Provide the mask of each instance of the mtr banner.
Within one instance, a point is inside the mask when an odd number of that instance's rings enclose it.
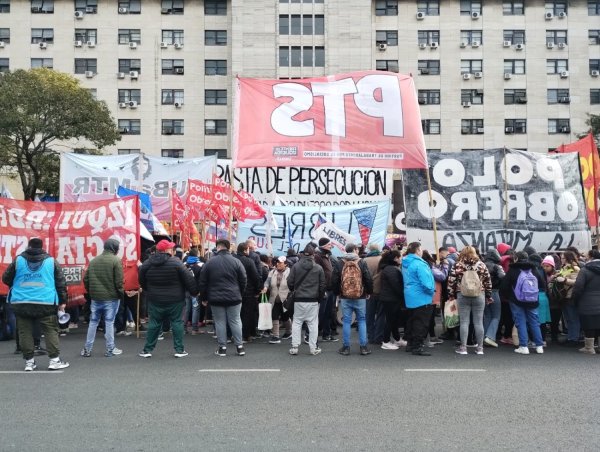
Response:
[[[408,169],[427,168],[427,160],[419,108],[413,79],[409,76],[379,71],[363,71],[325,77],[290,81],[238,78],[236,82],[236,104],[234,108],[233,163],[236,168],[249,167],[358,167]]]
[[[581,250],[590,249],[591,243],[586,206],[584,202],[577,154],[546,155],[507,149],[451,153],[430,152],[429,158],[433,205],[430,209],[426,177],[424,171],[404,171],[404,178],[407,236],[408,241],[421,241],[426,249],[433,251],[435,247],[432,226],[432,215],[437,219],[438,246],[453,246],[460,250],[465,246],[472,245],[485,252],[502,242],[511,245],[513,249],[520,250],[529,245],[541,252],[562,250],[569,246],[575,246]]]
[[[122,259],[125,276],[125,289],[130,290],[138,288],[137,273],[137,265],[140,258],[139,219],[139,202],[136,196],[90,202],[68,203],[46,203],[0,198],[0,273],[4,272],[11,262],[27,248],[28,241],[35,236],[44,241],[44,250],[60,264],[66,278],[69,297],[75,297],[84,294],[83,279],[84,273],[92,259],[103,252],[104,241],[110,238],[117,239],[120,243],[118,256]],[[4,294],[8,292],[8,287],[0,283],[0,293]]]

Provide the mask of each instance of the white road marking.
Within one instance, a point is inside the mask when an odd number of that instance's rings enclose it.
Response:
[[[200,369],[199,372],[213,373],[222,372],[280,372],[280,369]]]
[[[404,369],[404,371],[409,372],[486,372],[486,369],[464,369],[458,368],[454,369],[446,368],[442,368],[434,369],[436,368],[432,368],[430,369]]]
[[[52,370],[42,371],[35,370],[33,371],[0,371],[0,374],[61,374],[65,371],[60,370],[56,370],[50,371]]]

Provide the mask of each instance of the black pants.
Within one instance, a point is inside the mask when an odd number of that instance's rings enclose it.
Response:
[[[502,338],[512,338],[512,331],[514,324],[512,313],[510,307],[510,303],[501,302],[501,314],[500,325],[498,331],[499,333],[503,328]]]
[[[585,330],[584,333],[584,337],[588,339],[593,338],[595,339],[596,338],[600,335],[600,330]]]
[[[552,341],[558,341],[559,331],[559,325],[562,315],[562,310],[559,308],[550,308],[551,319],[550,328],[551,337]]]
[[[244,296],[242,300],[241,314],[242,328],[242,334],[243,338],[247,340],[251,336],[256,336],[256,332],[258,312],[257,298],[253,296],[252,297]]]
[[[383,338],[383,342],[389,342],[391,334],[393,337],[397,342],[400,338],[399,330],[400,316],[400,304],[396,301],[397,302],[391,301],[393,302],[382,302],[386,323],[385,324]]]
[[[422,347],[427,336],[430,318],[433,307],[433,305],[426,305],[418,308],[409,309],[409,316],[406,327],[407,331],[406,336],[410,347],[417,348]]]

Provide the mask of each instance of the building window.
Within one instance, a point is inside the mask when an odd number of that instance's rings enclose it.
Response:
[[[599,72],[600,70],[600,59],[590,59],[589,62],[589,68],[590,74],[594,71]]]
[[[376,0],[375,4],[375,8],[376,16],[398,16],[398,0]]]
[[[504,104],[506,105],[519,104],[523,104],[527,103],[527,97],[525,89],[504,89]]]
[[[134,154],[138,154],[142,151],[139,149],[118,149],[118,155],[125,155]]]
[[[559,74],[564,71],[568,71],[568,60],[564,59],[548,59],[546,63],[547,74]]]
[[[79,58],[75,60],[75,67],[74,74],[84,74],[89,71],[90,72],[97,73],[97,59],[89,59]]]
[[[304,46],[306,47],[294,46],[290,47],[284,46],[279,47],[279,67],[324,67],[325,63],[324,47],[314,47]]]
[[[525,44],[526,40],[526,35],[525,30],[503,30],[503,40],[511,42],[512,45],[519,44]]]
[[[227,15],[227,0],[204,0],[204,15]]]
[[[433,42],[440,44],[440,32],[437,30],[422,30],[418,32],[418,44],[424,44],[429,45]]]
[[[547,103],[550,104],[566,103],[570,103],[569,89],[547,89]]]
[[[588,33],[589,44],[592,45],[600,45],[600,30],[589,30]]]
[[[184,30],[162,30],[162,38],[161,42],[165,43],[169,45],[179,44],[184,45]]]
[[[418,70],[421,75],[440,75],[440,60],[418,60]]]
[[[469,16],[474,13],[482,14],[482,4],[481,0],[460,0],[460,14],[464,16],[465,15]]]
[[[162,135],[184,135],[184,120],[180,119],[170,119],[166,120],[162,119]]]
[[[97,45],[97,29],[75,29],[74,36],[74,41],[80,41],[84,43],[90,42]]]
[[[51,58],[32,58],[31,61],[31,67],[32,69],[37,68],[44,68],[53,69],[53,59]]]
[[[8,72],[9,70],[9,59],[7,58],[0,58],[0,73],[3,72]]]
[[[600,104],[600,89],[596,88],[594,89],[590,89],[590,104],[595,105]]]
[[[173,14],[180,15],[184,13],[184,0],[161,0],[161,14]]]
[[[481,60],[461,60],[461,74],[468,74],[478,72],[482,72],[483,70],[483,61]]]
[[[227,90],[205,90],[205,105],[227,105]]]
[[[183,106],[184,100],[184,89],[163,89],[161,92],[161,101],[162,105],[173,105],[176,103]]]
[[[325,25],[324,15],[315,15],[314,18],[314,35],[324,35]]]
[[[474,42],[480,45],[482,44],[482,30],[461,30],[461,42],[465,45],[472,45]]]
[[[596,16],[600,15],[600,0],[588,0],[588,15],[591,16]]]
[[[121,134],[128,135],[139,135],[141,131],[141,125],[139,119],[118,119],[118,128]]]
[[[484,134],[484,123],[483,119],[462,119],[461,122],[461,133],[466,135],[471,134]]]
[[[440,120],[438,119],[430,119],[426,120],[421,120],[423,133],[426,135],[438,135],[441,133],[441,129]]]
[[[395,72],[399,72],[398,60],[376,60],[376,70],[383,71]]]
[[[93,99],[97,100],[97,89],[95,88],[87,88],[85,89],[89,92]]]
[[[389,46],[398,46],[398,31],[386,31],[380,30],[376,32],[376,44],[385,44]]]
[[[552,43],[557,45],[560,44],[566,44],[568,43],[567,38],[567,30],[546,30],[546,43]]]
[[[227,60],[205,60],[205,75],[227,75]]]
[[[2,42],[6,44],[10,43],[10,29],[8,28],[0,28],[0,42]]]
[[[553,15],[557,15],[561,13],[567,13],[568,3],[567,1],[552,1],[548,2],[548,0],[545,4],[545,12],[549,12],[555,14]]]
[[[82,12],[86,14],[96,14],[98,7],[98,0],[75,0],[75,11]]]
[[[54,0],[31,0],[31,12],[35,14],[39,13],[54,14]]]
[[[503,15],[524,15],[524,1],[503,1]]]
[[[31,30],[31,44],[37,44],[42,42],[52,44],[54,39],[54,33],[52,28],[35,28]]]
[[[525,67],[525,60],[520,59],[518,60],[511,59],[507,60],[504,60],[504,73],[517,74],[526,74]]]
[[[570,119],[548,119],[548,134],[566,133],[570,133]]]
[[[205,149],[204,152],[204,156],[217,156],[217,158],[222,159],[226,159],[227,157],[227,149]]]
[[[131,71],[135,71],[141,74],[141,59],[118,59],[118,68],[119,68],[118,72],[127,73]]]
[[[505,119],[504,124],[505,122],[505,134],[527,134],[527,119]]]
[[[439,16],[440,8],[439,4],[439,0],[418,0],[417,3],[417,11],[429,16]]]
[[[127,45],[132,42],[139,44],[141,44],[141,33],[140,29],[118,29],[118,43]]]
[[[0,13],[10,13],[10,0],[0,0]]]
[[[483,89],[462,89],[461,92],[461,103],[465,103],[468,102],[473,105],[483,105]]]
[[[293,35],[301,35],[301,15],[291,15],[290,18],[290,34]]]
[[[118,11],[130,14],[141,14],[141,0],[119,0],[118,5]]]
[[[279,34],[282,35],[289,35],[290,33],[290,24],[289,15],[280,15],[279,18]]]
[[[227,120],[221,119],[223,120],[205,120],[205,135],[227,135]]]
[[[182,149],[162,149],[161,151],[161,155],[162,157],[175,158],[180,159],[184,157],[184,150]]]
[[[227,45],[227,30],[205,30],[205,46],[223,46]]]
[[[124,103],[134,101],[139,105],[141,104],[141,89],[118,89],[118,103]]]
[[[184,59],[163,59],[161,63],[162,75],[184,75]]]
[[[435,89],[433,90],[418,90],[418,100],[419,104],[426,105],[430,104],[433,105],[440,105],[440,90]]]

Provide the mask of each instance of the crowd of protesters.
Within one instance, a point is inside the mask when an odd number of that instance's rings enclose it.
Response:
[[[274,346],[290,340],[289,355],[297,355],[303,341],[311,355],[321,354],[320,342],[340,342],[339,354],[346,356],[352,354],[351,328],[358,328],[358,354],[369,355],[373,346],[390,351],[402,349],[417,356],[430,356],[435,345],[454,340],[457,355],[484,354],[485,347],[512,346],[517,354],[542,353],[549,343],[578,348],[581,353],[595,354],[600,327],[600,252],[594,249],[584,256],[572,247],[558,254],[539,254],[531,246],[518,251],[503,243],[483,255],[475,247],[467,246],[458,253],[452,246],[431,254],[415,241],[402,250],[370,244],[365,248],[349,243],[340,257],[334,257],[329,238],[321,238],[318,242],[309,243],[299,255],[291,248],[286,255],[274,258],[259,254],[252,239],[234,246],[226,240],[218,240],[213,252],[201,253],[195,246],[185,252],[170,240],[162,240],[149,249],[139,269],[140,291],[123,291],[123,271],[118,254],[119,242],[113,239],[106,240],[103,253],[92,260],[83,278],[88,300],[84,314],[88,319],[88,332],[80,356],[90,358],[97,330],[104,331],[107,358],[123,353],[115,344],[115,336],[130,335],[135,327],[145,330],[146,341],[138,356],[149,359],[158,343],[171,331],[175,358],[189,355],[184,346],[184,335],[212,334],[217,342],[215,356],[227,356],[227,345],[232,343],[237,356],[246,355],[245,345],[264,337]],[[41,331],[44,335],[52,371],[70,366],[59,357],[59,338],[70,325],[59,326],[57,311],[64,312],[67,304],[66,285],[60,266],[42,248],[42,240],[32,238],[26,251],[16,258],[1,278],[11,288],[7,305],[16,318],[17,350],[26,359],[25,371],[34,371]],[[270,330],[259,330],[259,301],[270,304]],[[457,306],[459,326],[444,328],[444,310],[450,306]],[[80,320],[80,307],[78,303],[68,306],[73,329]],[[142,300],[141,316],[135,301]]]

